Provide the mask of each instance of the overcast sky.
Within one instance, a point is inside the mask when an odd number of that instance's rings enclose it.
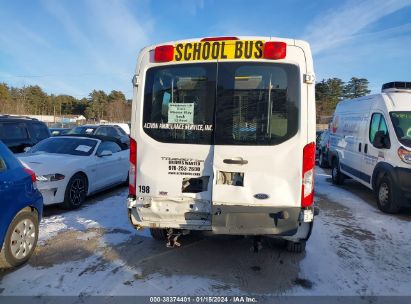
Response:
[[[353,76],[364,77],[370,81],[370,87],[373,92],[379,92],[382,83],[397,80],[411,81],[411,0],[338,1],[320,0],[307,1],[293,0],[283,1],[176,0],[162,1],[134,0],[114,1],[92,0],[52,0],[48,1],[0,0],[0,81],[15,86],[38,84],[49,93],[60,94],[70,94],[78,98],[85,97],[92,89],[121,90],[130,98],[132,89],[131,80],[139,50],[146,45],[180,39],[210,36],[241,35],[274,36],[307,40],[312,47],[317,81],[331,77],[337,77],[347,81]]]

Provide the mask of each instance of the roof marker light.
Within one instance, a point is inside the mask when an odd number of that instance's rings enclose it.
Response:
[[[173,60],[174,54],[174,46],[170,45],[164,45],[160,46],[157,46],[154,50],[154,61],[157,62],[168,62]]]
[[[272,59],[276,60],[278,59],[282,59],[286,57],[286,43],[282,42],[266,42],[264,45],[264,58],[267,59]]]

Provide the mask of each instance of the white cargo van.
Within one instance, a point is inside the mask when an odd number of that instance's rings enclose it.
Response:
[[[302,251],[313,227],[313,173],[315,158],[315,112],[313,64],[309,45],[304,41],[266,37],[214,37],[170,42],[144,48],[139,55],[135,74],[132,113],[129,198],[128,206],[131,223],[138,228],[149,228],[153,237],[157,239],[169,239],[189,230],[200,230],[211,231],[216,234],[229,234],[279,237],[288,240],[288,249],[292,251]]]
[[[352,178],[375,191],[378,207],[384,212],[395,213],[399,211],[402,206],[410,205],[411,193],[411,82],[391,82],[383,85],[382,93],[349,100],[341,101],[337,106],[330,129],[331,136],[330,159],[332,166],[332,181],[336,184],[341,184],[346,176]]]

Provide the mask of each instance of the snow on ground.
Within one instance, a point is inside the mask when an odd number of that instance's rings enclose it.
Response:
[[[314,283],[312,290],[296,289],[296,294],[337,295],[411,295],[411,268],[410,264],[411,248],[411,227],[410,216],[402,218],[397,216],[382,213],[375,205],[367,203],[354,194],[337,186],[332,185],[330,181],[331,177],[319,168],[316,175],[316,193],[321,207],[320,216],[316,218],[314,231],[308,243],[306,258],[300,263],[301,270],[300,275]],[[350,188],[354,181],[346,181],[347,185],[346,189]],[[364,187],[364,191],[370,191]]]
[[[134,229],[128,221],[126,204],[127,194],[127,189],[115,189],[113,194],[109,194],[106,198],[102,199],[98,197],[90,199],[83,208],[69,212],[61,212],[57,215],[45,216],[41,222],[39,240],[40,244],[52,237],[64,231],[69,230],[84,231],[91,228],[101,228],[107,231],[102,241],[105,241],[109,244],[114,244],[126,241],[129,236],[136,233],[142,235],[149,236],[148,231],[139,232]],[[121,233],[116,233],[116,231],[129,231],[131,234]]]
[[[297,255],[285,252],[283,248],[264,248],[260,253],[254,253],[249,250],[252,243],[251,239],[211,237],[185,242],[180,249],[166,249],[163,243],[152,240],[147,230],[138,233],[128,222],[126,203],[127,190],[123,188],[93,198],[81,209],[68,212],[48,212],[41,223],[40,243],[29,264],[0,276],[0,295],[226,295],[252,294],[263,295],[410,295],[411,268],[409,261],[411,254],[411,215],[395,216],[381,213],[374,204],[363,200],[358,195],[350,193],[349,186],[342,188],[332,185],[325,171],[318,169],[316,176],[316,193],[321,211],[315,222],[314,229],[305,254]]]
[[[65,239],[70,232],[81,232],[75,238],[75,242],[90,242],[94,238],[99,237],[99,242],[95,247],[91,247],[95,251],[84,259],[73,257],[73,261],[69,261],[56,264],[52,261],[36,267],[30,263],[8,274],[2,280],[0,272],[0,295],[33,295],[40,296],[51,295],[55,296],[62,295],[160,295],[173,294],[177,295],[206,294],[213,294],[212,289],[221,284],[217,281],[194,276],[180,276],[164,275],[155,273],[145,276],[138,268],[126,265],[119,257],[106,257],[105,247],[127,243],[128,239],[136,236],[144,238],[151,238],[147,229],[143,231],[136,231],[131,225],[128,220],[126,205],[127,189],[121,189],[103,200],[91,199],[87,205],[78,210],[44,217],[40,225],[39,247],[43,246],[47,247],[49,241],[60,238]],[[63,246],[58,250],[63,251],[69,249]],[[234,287],[230,290],[235,293],[239,293]],[[160,244],[161,248],[165,248],[164,244]],[[50,260],[54,260],[53,253]]]

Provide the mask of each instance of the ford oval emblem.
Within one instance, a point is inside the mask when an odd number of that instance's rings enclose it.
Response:
[[[269,197],[269,195],[263,193],[259,193],[254,195],[255,198],[261,200],[270,198]]]

